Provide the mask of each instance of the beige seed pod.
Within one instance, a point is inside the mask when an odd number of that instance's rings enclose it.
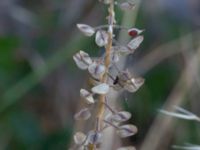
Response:
[[[120,126],[118,130],[117,131],[118,135],[122,138],[128,137],[136,134],[137,132],[138,131],[136,126],[129,124],[125,125]]]
[[[78,29],[86,36],[90,36],[88,37],[92,36],[95,32],[95,29],[92,27],[88,25],[84,24],[77,24]]]
[[[89,67],[90,64],[92,64],[92,60],[89,55],[85,52],[81,50],[73,56],[73,58],[76,64],[80,69],[85,70]]]
[[[105,46],[108,42],[108,37],[109,37],[106,31],[102,30],[98,30],[100,31],[97,31],[95,39],[96,44],[100,47],[101,47]]]
[[[93,93],[98,94],[103,94],[103,95],[108,93],[109,91],[109,85],[105,83],[102,83],[96,86],[91,89]]]
[[[74,118],[77,120],[86,120],[90,118],[91,116],[91,114],[88,108],[84,108],[82,109],[77,113],[75,114]]]

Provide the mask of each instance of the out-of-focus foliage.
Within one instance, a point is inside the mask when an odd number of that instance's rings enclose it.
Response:
[[[63,150],[68,148],[74,127],[73,115],[80,103],[79,90],[82,85],[87,84],[87,75],[77,69],[72,59],[72,55],[77,52],[81,48],[92,54],[101,54],[93,40],[82,36],[76,28],[76,23],[86,23],[94,26],[105,22],[106,8],[96,1],[90,0],[43,0],[39,1],[13,0],[1,0],[0,3],[0,150]],[[127,65],[128,67],[137,74],[142,74],[146,81],[144,86],[139,91],[132,95],[124,93],[118,101],[128,110],[133,113],[133,120],[139,129],[139,133],[131,139],[140,147],[150,126],[158,112],[157,111],[163,104],[179,79],[185,66],[188,57],[197,51],[196,36],[192,37],[191,41],[184,45],[186,43],[175,43],[173,51],[190,50],[185,54],[180,52],[163,60],[158,64],[149,69],[143,57],[155,51],[159,47],[171,41],[178,39],[186,34],[199,30],[200,11],[200,4],[198,0],[170,0],[166,1],[162,0],[142,0],[135,25],[145,29],[144,35],[145,39],[140,49],[127,59]],[[188,123],[181,121],[176,126],[177,130],[166,137],[168,142],[162,149],[168,149],[172,143],[177,143],[192,142],[198,144],[200,127],[193,123]],[[186,106],[191,107],[194,112],[200,113],[198,108],[199,86],[194,86],[195,89],[185,96]],[[160,55],[151,58],[147,61],[153,62],[158,60],[169,51],[165,48],[160,50]],[[118,21],[121,22],[123,17],[122,12],[117,8],[116,16]]]

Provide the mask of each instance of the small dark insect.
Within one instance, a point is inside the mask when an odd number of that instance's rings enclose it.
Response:
[[[113,82],[114,85],[118,84],[119,80],[119,77],[117,75],[115,79]]]
[[[133,37],[135,37],[139,34],[138,33],[136,30],[132,30],[128,32],[129,35]]]

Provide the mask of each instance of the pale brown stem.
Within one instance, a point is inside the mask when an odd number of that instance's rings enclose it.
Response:
[[[113,0],[110,4],[109,9],[109,17],[108,21],[109,19],[108,36],[109,36],[108,40],[108,44],[105,46],[106,50],[105,59],[104,63],[106,68],[106,72],[107,72],[109,71],[110,61],[111,50],[113,41],[112,39],[113,35],[114,16],[114,2]],[[98,125],[96,125],[95,130],[100,131],[103,126],[104,115],[105,109],[105,97],[106,99],[105,95],[100,95],[99,97],[97,115],[96,117],[98,121]],[[105,73],[102,77],[100,81],[103,83],[106,83],[108,78],[108,77],[107,73]],[[95,145],[94,144],[90,144],[89,146],[89,150],[93,150],[95,149]]]

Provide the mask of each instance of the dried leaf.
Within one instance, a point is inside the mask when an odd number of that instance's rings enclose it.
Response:
[[[96,144],[94,145],[101,143],[102,139],[102,133],[95,131],[90,131],[88,134],[88,142],[91,144]]]
[[[86,120],[90,118],[91,116],[91,114],[88,108],[84,108],[82,109],[77,113],[75,114],[74,118],[77,120]]]
[[[188,120],[192,120],[200,122],[200,117],[199,117],[193,113],[180,107],[176,106],[175,107],[175,111],[177,112],[172,112],[164,110],[160,110],[160,112],[166,115],[182,119]]]
[[[136,37],[129,42],[127,46],[129,47],[127,48],[130,48],[134,53],[134,49],[135,51],[140,45],[144,39],[144,37],[142,36],[138,36]]]
[[[88,37],[92,36],[95,32],[95,29],[92,27],[88,25],[84,24],[77,24],[78,29],[86,36],[90,36]]]
[[[96,86],[91,89],[93,93],[100,94],[107,94],[109,91],[109,85],[105,83],[102,83]]]
[[[103,30],[98,30],[100,31],[97,31],[95,40],[97,45],[101,47],[106,45],[108,42],[108,36],[107,32]]]
[[[123,138],[131,136],[137,133],[137,127],[133,125],[129,124],[130,125],[124,125],[120,126],[118,130],[117,129],[117,133],[119,134],[119,136]]]
[[[89,73],[95,78],[98,79],[101,77],[102,77],[102,76],[105,72],[106,69],[105,66],[95,61],[95,62],[92,63],[88,68]]]
[[[73,58],[76,64],[80,69],[85,70],[89,67],[90,64],[92,64],[92,60],[87,53],[81,50],[73,56]]]
[[[85,99],[83,100],[85,100],[87,104],[91,104],[95,103],[92,93],[91,93],[88,91],[84,89],[81,89],[80,92],[81,97]]]
[[[131,113],[130,113],[126,111],[120,111],[122,112],[118,112],[112,116],[112,120],[118,122],[124,122],[130,119],[131,117]]]
[[[200,150],[200,145],[196,145],[187,143],[188,144],[183,145],[185,146],[173,145],[173,147],[172,145],[173,149],[177,149],[188,150]]]
[[[84,143],[86,139],[86,135],[85,134],[81,132],[77,132],[76,134],[75,132],[74,138],[74,142],[79,145],[83,144]]]

